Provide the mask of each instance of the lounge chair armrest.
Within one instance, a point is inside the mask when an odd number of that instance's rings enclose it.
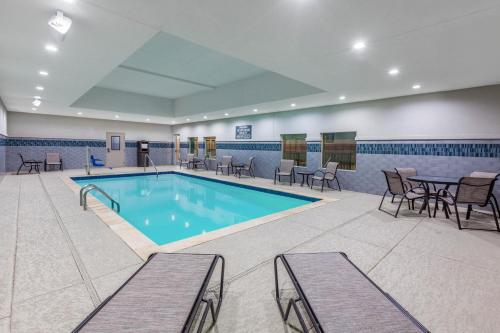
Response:
[[[319,169],[315,171],[313,175],[314,176],[316,176],[317,173],[320,173],[322,178],[323,177],[325,176],[325,172]]]
[[[449,190],[442,188],[437,191],[436,196],[450,196],[453,200],[454,201],[455,201],[455,197],[454,196]]]

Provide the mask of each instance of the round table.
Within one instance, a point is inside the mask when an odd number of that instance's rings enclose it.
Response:
[[[243,163],[233,163],[232,166],[234,169],[234,176],[238,176],[241,177],[241,169],[245,167],[245,164]]]
[[[434,176],[411,176],[406,178],[408,181],[418,182],[422,184],[424,189],[425,189],[425,193],[426,199],[420,210],[420,214],[423,209],[427,208],[427,206],[431,197],[429,185],[431,184],[436,185],[445,185],[445,189],[447,189],[453,185],[458,185],[459,181],[459,178],[448,177]],[[443,206],[446,215],[448,218],[448,211]],[[438,204],[437,201],[437,195],[436,198],[436,205]],[[430,210],[429,212],[429,218],[430,216]]]
[[[312,171],[298,171],[296,172],[298,175],[302,175],[302,179],[300,187],[301,186],[305,185],[304,184],[305,181],[309,187],[309,177],[314,175],[316,173]]]

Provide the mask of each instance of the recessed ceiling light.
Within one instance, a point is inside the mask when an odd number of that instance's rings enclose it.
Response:
[[[347,98],[345,97],[347,96],[343,95],[339,97],[339,100],[344,100]]]
[[[172,124],[175,124],[176,122],[177,121],[172,121]]]
[[[53,52],[54,53],[59,51],[58,47],[52,44],[46,44],[45,46],[45,50],[51,52]]]
[[[209,118],[205,115],[205,116],[202,117],[205,119]]]
[[[391,68],[388,72],[389,75],[394,76],[398,75],[400,72],[398,68]]]
[[[56,14],[51,17],[48,22],[49,26],[50,26],[57,31],[63,35],[67,33],[70,28],[72,24],[72,20],[70,18],[66,17],[62,11],[57,11]]]
[[[187,120],[189,123],[190,119],[191,118],[186,118],[186,122]]]
[[[40,106],[42,102],[41,101],[40,99],[34,99],[32,103],[33,106],[38,107]]]
[[[146,121],[149,122],[150,122],[150,118],[146,118]]]
[[[224,116],[229,116],[229,113],[225,113]]]
[[[419,84],[415,84],[411,87],[415,90],[417,90],[421,88],[421,85]]]
[[[358,51],[362,50],[366,48],[366,44],[365,42],[360,40],[361,41],[356,41],[352,46],[353,50]]]
[[[44,87],[42,86],[36,86],[35,89],[39,91],[43,91],[44,89]]]
[[[295,103],[291,103],[290,106],[292,107],[296,107],[296,104]]]
[[[80,112],[77,112],[77,115],[82,115],[84,113]]]
[[[119,115],[115,115],[115,116],[113,117],[117,119],[121,117]]]
[[[32,111],[37,111],[37,109],[38,108],[34,107],[33,106]]]
[[[41,96],[33,96],[34,99],[41,99]]]
[[[47,76],[50,74],[48,72],[44,70],[40,70],[39,73],[39,75],[43,76]]]
[[[258,112],[260,110],[256,109],[253,109],[253,112]]]

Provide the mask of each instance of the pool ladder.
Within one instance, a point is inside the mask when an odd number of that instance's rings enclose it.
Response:
[[[108,194],[103,190],[96,185],[94,184],[88,184],[80,189],[80,206],[83,206],[83,210],[87,210],[87,194],[92,191],[95,190],[103,195],[111,201],[111,207],[114,211],[116,204],[116,212],[120,214],[120,204],[115,200]]]
[[[149,155],[149,154],[146,153],[145,156],[151,163],[151,164],[154,168],[156,172],[157,180],[159,176],[159,174],[158,169],[156,167],[153,161]],[[146,170],[146,163],[144,160],[144,173]]]

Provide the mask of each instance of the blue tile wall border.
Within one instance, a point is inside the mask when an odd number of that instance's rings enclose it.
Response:
[[[406,155],[440,156],[476,157],[500,158],[500,144],[496,143],[434,143],[357,143],[357,154]]]
[[[264,151],[281,151],[281,141],[247,141],[243,142],[239,141],[220,141],[216,143],[216,149],[237,150],[243,150]]]

